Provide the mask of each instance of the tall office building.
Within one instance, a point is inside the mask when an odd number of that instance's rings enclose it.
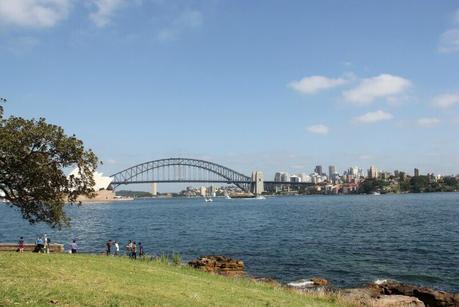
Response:
[[[202,197],[206,197],[207,195],[207,188],[205,186],[201,186],[200,189],[200,194]]]
[[[290,182],[290,175],[288,173],[284,172],[282,173],[281,174],[281,180],[279,181],[286,182]]]
[[[331,180],[333,179],[336,172],[336,167],[334,165],[330,165],[329,168],[329,179]]]
[[[418,168],[414,168],[414,176],[417,177],[420,175],[419,170]]]
[[[371,178],[377,178],[378,176],[378,172],[375,166],[370,166],[370,169],[368,171],[368,177]]]
[[[315,168],[314,172],[315,170],[315,174],[316,173],[320,175],[324,174],[323,173],[322,171],[322,167],[321,165],[317,165]]]

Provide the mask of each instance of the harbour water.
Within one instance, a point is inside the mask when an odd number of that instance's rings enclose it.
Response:
[[[286,282],[314,276],[320,276],[330,280],[335,286],[344,287],[358,286],[377,279],[394,279],[404,282],[418,284],[448,291],[459,292],[459,193],[417,194],[367,196],[359,195],[351,196],[268,197],[264,200],[215,198],[213,203],[207,203],[202,199],[156,199],[86,205],[76,208],[69,208],[68,213],[72,219],[72,229],[51,229],[45,225],[30,225],[22,219],[19,211],[0,204],[0,242],[15,242],[19,236],[24,236],[26,241],[33,242],[38,234],[48,233],[53,242],[66,243],[66,249],[71,239],[76,238],[82,252],[102,252],[107,239],[120,240],[123,247],[129,239],[142,242],[148,254],[179,252],[185,261],[202,255],[215,254],[244,259],[249,274],[262,277],[270,277]]]

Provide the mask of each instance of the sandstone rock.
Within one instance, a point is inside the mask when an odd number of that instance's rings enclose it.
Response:
[[[345,289],[340,292],[341,296],[347,301],[354,305],[360,306],[371,307],[423,307],[426,305],[421,301],[414,297],[399,295],[380,295],[376,289],[368,288],[359,288],[355,289]]]
[[[383,295],[376,298],[371,299],[370,301],[370,305],[368,306],[377,307],[424,307],[425,305],[423,302],[418,299],[414,297],[399,295]]]
[[[188,263],[191,267],[202,270],[202,271],[214,273],[229,276],[241,276],[245,275],[244,269],[245,269],[243,260],[237,260],[233,259],[223,256],[204,256],[193,260]]]
[[[315,284],[313,285],[320,286],[325,286],[329,285],[329,281],[323,278],[317,277],[313,277],[312,279],[311,277],[311,281]]]
[[[442,291],[437,291],[429,288],[410,285],[400,283],[392,281],[376,285],[375,284],[374,288],[379,289],[380,294],[389,295],[399,295],[410,296],[415,297],[422,301],[426,306],[433,307],[459,307],[459,295],[446,292]]]

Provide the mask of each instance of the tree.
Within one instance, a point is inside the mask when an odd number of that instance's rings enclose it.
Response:
[[[92,151],[84,148],[83,142],[74,136],[67,136],[61,127],[47,123],[44,118],[30,120],[18,117],[3,118],[3,108],[0,104],[0,189],[10,206],[19,207],[23,217],[31,223],[44,222],[59,228],[69,225],[69,219],[65,214],[64,208],[66,203],[75,203],[79,195],[93,196],[94,179],[93,174],[98,164],[98,159]],[[77,166],[79,170],[78,176],[66,176],[65,172]],[[5,102],[3,98],[0,103]]]

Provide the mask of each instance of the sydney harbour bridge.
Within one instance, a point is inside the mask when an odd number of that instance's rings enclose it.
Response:
[[[270,190],[276,185],[299,186],[308,184],[302,183],[265,181],[261,171],[254,171],[251,176],[248,176],[224,166],[211,162],[197,159],[183,158],[167,158],[141,163],[109,176],[113,179],[111,184],[114,189],[120,185],[154,183],[212,183],[231,184],[235,185],[245,192],[251,192],[255,194],[261,194],[263,191]]]

